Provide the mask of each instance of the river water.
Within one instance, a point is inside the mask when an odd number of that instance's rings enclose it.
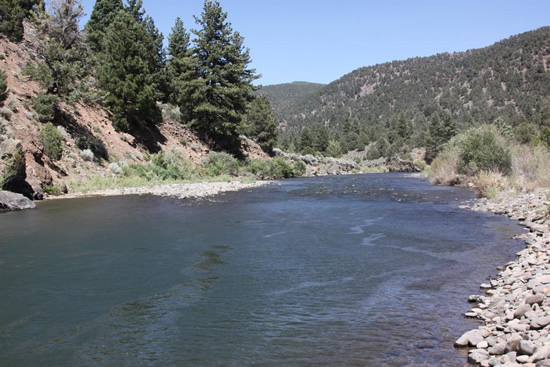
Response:
[[[522,244],[510,239],[521,227],[504,218],[459,209],[459,205],[474,196],[465,189],[433,186],[423,180],[398,173],[287,180],[264,187],[222,195],[206,200],[185,200],[147,196],[129,196],[50,201],[39,204],[39,210],[1,214],[0,218],[0,366],[151,366],[464,366],[466,353],[453,349],[453,342],[466,330],[477,327],[477,322],[462,317],[468,309],[467,296],[480,293],[478,287],[499,266],[513,259]]]

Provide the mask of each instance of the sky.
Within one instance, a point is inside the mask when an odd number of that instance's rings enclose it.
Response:
[[[488,46],[503,39],[544,26],[550,26],[550,0],[377,0],[220,0],[220,4],[228,17],[234,31],[238,31],[244,38],[244,46],[250,49],[253,67],[262,77],[255,84],[268,85],[298,81],[329,83],[358,68],[397,60],[434,55],[445,52],[457,52]],[[201,16],[204,0],[143,0],[143,6],[147,13],[153,17],[156,25],[167,39],[177,17],[181,17],[187,30],[198,28],[192,15]],[[91,13],[96,0],[82,0],[88,18]]]

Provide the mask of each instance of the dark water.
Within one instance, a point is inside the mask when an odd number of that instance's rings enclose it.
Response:
[[[521,244],[508,239],[521,228],[504,218],[460,210],[457,205],[473,196],[463,189],[430,186],[427,182],[402,175],[386,174],[291,180],[263,188],[218,196],[213,200],[194,201],[142,196],[57,201],[42,203],[38,210],[0,215],[0,366],[85,366],[90,365],[135,366],[463,366],[467,357],[451,345],[462,332],[478,325],[463,318],[462,313],[468,310],[467,295],[479,292],[478,286],[499,265],[511,260]]]

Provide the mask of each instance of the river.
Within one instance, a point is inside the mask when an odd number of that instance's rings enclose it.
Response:
[[[259,188],[224,194],[201,200],[185,200],[145,195],[48,201],[39,204],[38,210],[0,214],[0,366],[93,366],[457,366],[466,364],[466,352],[453,349],[453,343],[464,331],[477,327],[477,322],[462,317],[469,308],[467,296],[479,293],[479,285],[496,272],[495,267],[511,260],[523,244],[510,238],[522,228],[506,218],[460,209],[459,205],[475,196],[465,189],[429,185],[428,181],[401,174],[376,174],[286,180]]]

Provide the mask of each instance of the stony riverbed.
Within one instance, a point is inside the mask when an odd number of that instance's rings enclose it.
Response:
[[[470,347],[468,359],[470,363],[485,366],[520,366],[539,367],[550,366],[550,264],[549,201],[546,191],[539,189],[531,193],[524,193],[511,199],[504,199],[499,201],[482,199],[472,204],[470,208],[475,211],[485,211],[507,216],[520,222],[528,230],[520,237],[526,241],[526,248],[518,253],[518,258],[499,268],[500,272],[496,278],[480,286],[485,294],[470,296],[469,301],[475,305],[465,316],[481,319],[484,324],[477,329],[468,331],[457,340],[455,347]]]

